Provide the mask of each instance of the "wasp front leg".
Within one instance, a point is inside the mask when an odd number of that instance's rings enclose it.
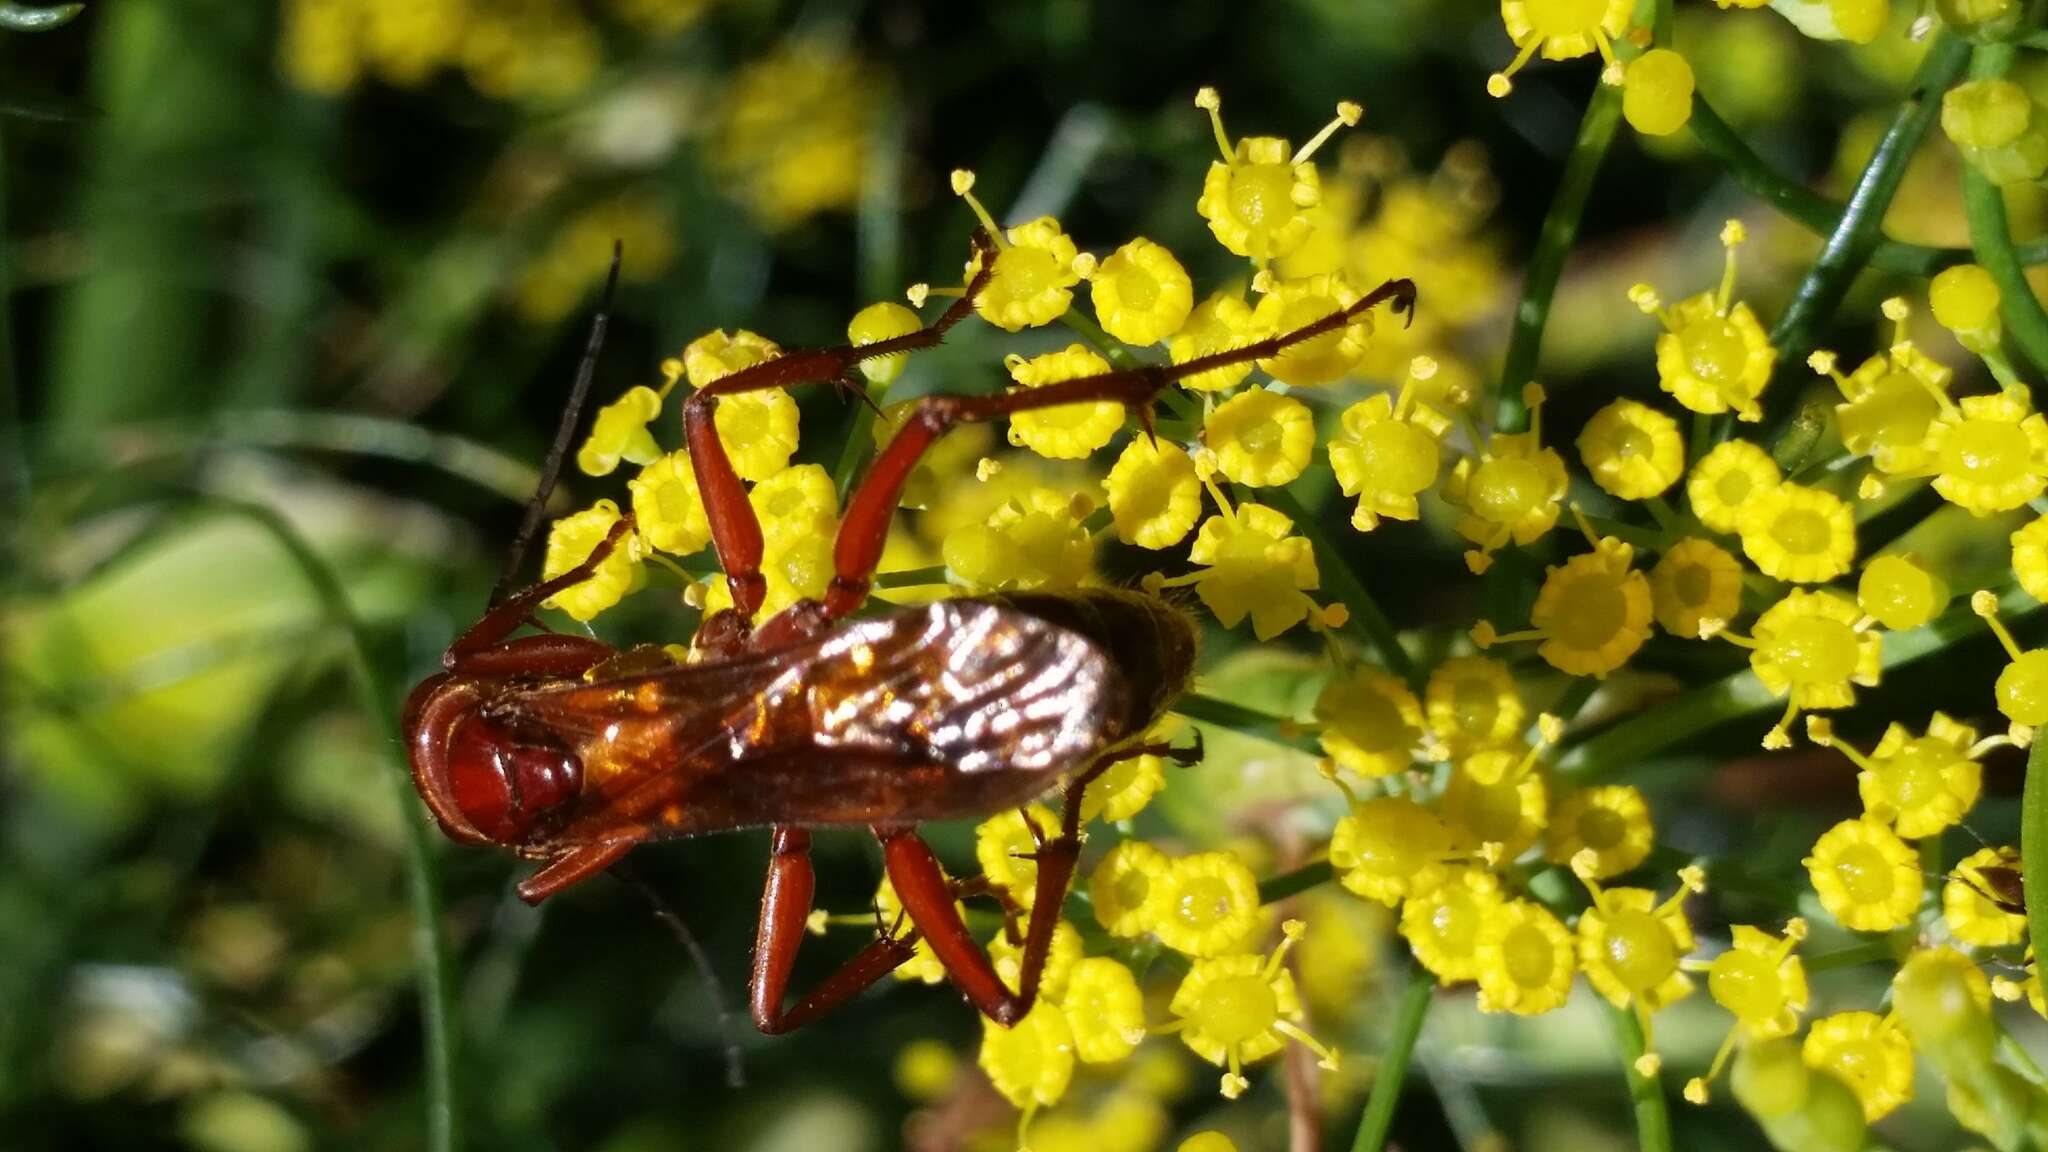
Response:
[[[766,584],[760,570],[765,550],[762,532],[743,485],[717,433],[714,418],[719,397],[755,391],[788,388],[805,383],[840,382],[861,362],[933,347],[941,342],[946,332],[970,314],[975,299],[993,272],[995,248],[989,237],[978,229],[973,238],[982,266],[964,292],[935,322],[901,336],[868,344],[792,351],[720,378],[695,391],[684,404],[684,434],[717,554],[740,619],[751,620],[765,599]]]
[[[1025,412],[1087,402],[1117,402],[1137,412],[1149,435],[1152,403],[1164,389],[1182,380],[1219,367],[1277,356],[1293,346],[1345,326],[1383,302],[1412,317],[1416,291],[1411,281],[1392,279],[1349,306],[1290,331],[1253,343],[1176,364],[1140,366],[1002,394],[975,396],[940,394],[922,398],[905,424],[878,455],[868,475],[852,495],[834,546],[835,575],[825,601],[830,616],[850,615],[865,600],[885,545],[889,526],[904,487],[921,457],[942,435],[958,424],[984,422]]]
[[[758,1031],[772,1036],[796,1029],[854,997],[906,962],[914,952],[914,939],[885,932],[785,1010],[786,989],[812,912],[815,880],[809,857],[810,833],[800,828],[780,825],[774,829],[769,869],[764,891],[750,983],[751,1014]]]
[[[452,674],[471,676],[577,676],[617,654],[615,648],[594,639],[553,633],[508,639],[549,597],[591,578],[600,566],[635,530],[631,515],[622,517],[581,564],[505,599],[451,643],[444,655],[444,667]]]

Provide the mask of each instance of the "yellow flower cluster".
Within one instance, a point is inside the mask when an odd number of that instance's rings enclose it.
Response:
[[[342,93],[368,76],[402,87],[422,85],[444,69],[458,69],[478,91],[497,99],[542,102],[558,101],[582,91],[596,74],[602,51],[599,29],[580,5],[560,0],[532,0],[517,5],[464,0],[286,0],[279,54],[286,77],[303,89],[324,94]],[[642,34],[671,35],[694,22],[707,0],[612,0],[604,6],[623,24]]]
[[[1316,157],[1362,110],[1340,104],[1336,118],[1297,149],[1276,136],[1232,138],[1205,88],[1198,96],[1219,154],[1192,205],[1218,245],[1242,263],[1239,283],[1199,294],[1191,265],[1148,237],[1092,254],[1053,216],[1005,225],[959,169],[949,184],[986,231],[962,282],[974,286],[973,314],[1009,334],[1060,324],[1071,331],[1003,358],[1012,397],[1117,373],[1119,365],[1189,373],[1165,390],[1155,413],[1094,397],[1014,415],[1002,433],[948,441],[912,475],[884,567],[919,568],[930,595],[1058,591],[1105,581],[1098,557],[1132,562],[1140,586],[1190,598],[1224,631],[1247,624],[1259,641],[1293,634],[1329,656],[1307,723],[1288,721],[1281,735],[1312,738],[1342,795],[1324,845],[1308,850],[1354,903],[1388,919],[1418,966],[1446,988],[1469,986],[1479,1010],[1519,1016],[1564,1006],[1578,975],[1645,1037],[1639,1076],[1659,1075],[1652,1019],[1704,977],[1710,998],[1734,1019],[1712,1064],[1689,1078],[1685,1096],[1704,1103],[1723,1073],[1771,1134],[1868,1125],[1910,1095],[1915,1055],[1931,1055],[1957,1091],[1999,1103],[2003,1067],[1907,1007],[1907,987],[1980,999],[1938,943],[2027,964],[2025,921],[2013,903],[2014,849],[1989,845],[1955,863],[1931,900],[1938,837],[1965,822],[1982,792],[1980,759],[2048,722],[2048,649],[2024,650],[1999,619],[2002,591],[1970,600],[2012,660],[1987,700],[2012,722],[1987,738],[1939,711],[1922,724],[1869,725],[1868,751],[1834,734],[1880,681],[1889,635],[1952,627],[1953,558],[1876,545],[1859,548],[1858,522],[1892,487],[1925,486],[1972,517],[2009,515],[2048,492],[2048,430],[2002,352],[1997,292],[1981,269],[1955,268],[1929,292],[1933,316],[2000,382],[1997,391],[1952,397],[1953,373],[1908,338],[1903,299],[1885,302],[1894,329],[1883,353],[1838,372],[1828,352],[1808,361],[1842,395],[1819,463],[1738,432],[1762,426],[1779,356],[1755,310],[1737,297],[1744,226],[1724,225],[1719,283],[1668,306],[1656,289],[1637,283],[1626,295],[1653,350],[1628,396],[1599,396],[1573,440],[1538,383],[1506,380],[1528,423],[1491,427],[1474,413],[1469,333],[1501,277],[1478,231],[1493,194],[1468,156],[1417,178],[1401,162],[1353,148],[1327,179]],[[1086,902],[1032,909],[1038,850],[1059,819],[1038,805],[988,818],[976,831],[978,879],[1003,898],[1007,918],[1061,920],[1035,1008],[1013,1028],[985,1024],[978,1061],[1042,1137],[1071,1115],[1074,1132],[1094,1131],[1069,1097],[1089,1066],[1135,1067],[1145,1036],[1169,1035],[1221,1071],[1221,1094],[1249,1088],[1248,1070],[1295,1040],[1337,1069],[1335,1051],[1310,1033],[1307,958],[1333,918],[1311,904],[1269,909],[1251,864],[1259,848],[1198,850],[1136,834],[1171,773],[1157,755],[1130,758],[1096,781],[1082,799],[1084,821],[1094,822],[1079,884]],[[1807,1020],[1809,923],[1799,917],[1696,934],[1687,902],[1706,888],[1705,871],[1659,850],[1650,795],[1622,780],[1590,781],[1554,755],[1570,713],[1597,690],[1601,702],[1663,692],[1641,667],[1697,660],[1725,670],[1767,750],[1812,741],[1855,766],[1863,813],[1823,831],[1805,858],[1820,931],[1911,935],[1898,1005]],[[730,601],[699,556],[711,542],[689,453],[666,448],[651,426],[686,379],[693,389],[783,354],[747,331],[710,333],[663,369],[665,384],[628,390],[598,414],[578,465],[592,476],[628,466],[635,532],[592,579],[553,601],[579,620],[594,617],[643,582],[654,565],[685,582],[691,605],[714,610]],[[1419,534],[1429,520],[1466,543],[1465,568],[1489,586],[1546,562],[1525,605],[1527,628],[1481,618],[1468,638],[1408,647],[1376,635],[1381,665],[1362,663],[1346,637],[1359,583],[1337,543],[1306,518],[1297,489],[1341,492],[1356,531]],[[725,397],[716,412],[719,437],[762,525],[768,616],[825,594],[843,495],[820,464],[804,462],[796,403],[783,389]],[[1640,52],[1627,38],[1628,4],[1511,0],[1502,7],[1519,56],[1608,58],[1629,120],[1646,134],[1683,125],[1692,76],[1673,52]],[[1412,273],[1425,287],[1420,331],[1397,333],[1367,312],[1332,319],[1364,297],[1374,275]],[[2006,525],[2017,591],[2048,597],[2048,517]],[[548,573],[567,571],[620,519],[607,500],[555,524]],[[871,304],[848,327],[855,345],[915,331],[918,314],[897,304]],[[1018,977],[1014,922],[989,935],[989,950],[1007,979]],[[897,974],[933,983],[945,975],[936,957],[921,949]],[[861,365],[877,391],[906,372],[904,356]],[[875,425],[886,444],[914,409],[890,404]],[[917,309],[969,288],[915,286]],[[1165,983],[1133,959],[1173,952]],[[1515,664],[1500,646],[1534,643],[1534,658]],[[2038,977],[2000,991],[2040,1001]],[[900,904],[885,884],[876,905],[892,919]],[[1262,341],[1324,325],[1296,344]]]

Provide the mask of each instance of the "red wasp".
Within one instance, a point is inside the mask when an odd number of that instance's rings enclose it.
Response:
[[[1035,908],[1059,909],[1077,863],[1082,789],[1114,760],[1143,751],[1133,742],[1170,707],[1192,673],[1197,634],[1186,614],[1149,595],[1101,588],[1065,594],[962,597],[859,617],[902,489],[923,451],[952,426],[1082,401],[1116,401],[1136,409],[1149,430],[1151,401],[1173,382],[1214,368],[1268,357],[1346,325],[1384,301],[1412,316],[1413,284],[1391,280],[1349,307],[1290,332],[1176,365],[1149,365],[998,395],[925,396],[852,494],[835,541],[830,591],[750,627],[765,594],[762,532],[711,419],[721,396],[819,381],[849,387],[860,361],[933,347],[968,314],[990,278],[996,251],[986,232],[974,234],[980,265],[961,298],[924,329],[878,343],[789,352],[698,389],[683,406],[686,440],[733,607],[706,618],[685,664],[644,649],[622,652],[594,638],[548,633],[513,636],[547,598],[588,578],[633,529],[622,519],[582,565],[499,601],[445,651],[444,670],[417,685],[405,705],[405,731],[417,790],[446,833],[459,841],[499,844],[543,863],[517,890],[534,903],[603,871],[645,841],[766,825],[773,838],[750,981],[752,1020],[766,1034],[791,1030],[840,1004],[906,961],[921,935],[958,988],[989,1019],[1012,1025],[1032,1007],[1058,916],[1032,916],[1024,936],[1019,984],[1013,992],[962,923],[955,897],[988,885],[951,883],[914,826],[925,821],[982,817],[1018,806],[1064,782],[1061,827],[1036,845]],[[784,995],[813,903],[812,828],[865,825],[881,841],[887,873],[912,927],[880,937],[787,1008]],[[603,335],[599,316],[541,490],[546,498]],[[536,501],[514,545],[509,576],[539,520]]]

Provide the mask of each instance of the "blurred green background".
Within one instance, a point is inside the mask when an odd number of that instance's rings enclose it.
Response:
[[[626,241],[626,275],[595,394],[613,397],[707,328],[747,326],[791,346],[836,341],[853,310],[919,280],[956,284],[971,221],[944,174],[968,165],[1000,217],[1056,213],[1084,248],[1101,252],[1140,232],[1175,248],[1201,285],[1242,273],[1190,210],[1212,147],[1192,92],[1216,84],[1233,131],[1306,137],[1342,98],[1366,105],[1364,134],[1339,166],[1428,177],[1462,140],[1477,142],[1498,193],[1472,237],[1483,272],[1441,344],[1486,376],[1496,363],[1519,258],[1530,246],[1595,69],[1537,68],[1501,103],[1482,84],[1511,52],[1494,7],[1474,0],[951,4],[649,0],[103,0],[60,29],[0,33],[0,403],[6,553],[0,678],[0,1147],[258,1152],[424,1146],[421,1022],[403,855],[421,814],[350,678],[349,641],[284,542],[302,537],[345,589],[378,677],[401,693],[482,606],[566,391],[612,238]],[[1005,1146],[1011,1114],[967,1076],[935,1094],[896,1075],[906,1045],[936,1037],[971,1058],[979,1023],[952,994],[894,983],[791,1039],[743,1038],[748,1086],[726,1087],[719,1022],[701,979],[633,891],[601,881],[534,911],[511,897],[514,860],[434,841],[454,970],[457,1099],[468,1148],[860,1150]],[[1647,326],[1615,326],[1629,282],[1704,286],[1716,265],[1715,231],[1749,201],[1683,141],[1650,151],[1627,133],[1603,171],[1545,350],[1559,435],[1615,393],[1651,394]],[[1581,1012],[1515,1028],[1439,1012],[1395,1137],[1415,1149],[1470,1136],[1474,1114],[1530,1149],[1628,1147],[1626,1104],[1602,1016]],[[1838,194],[1912,53],[1842,55],[1800,39],[1775,15],[1684,7],[1680,37],[1720,111],[1784,169]],[[746,833],[657,847],[635,858],[704,939],[727,1002],[741,1001],[766,836]],[[1141,1117],[1123,1125],[1134,1152],[1220,1122],[1251,1148],[1286,1146],[1286,1112],[1277,1086],[1226,1110],[1184,1051],[1158,1042]],[[1397,621],[1445,620],[1457,550],[1385,534],[1350,545]],[[1221,810],[1270,750],[1224,747],[1157,818],[1163,835],[1222,838]],[[993,386],[1002,351],[1068,340],[1063,332],[1002,343],[973,323],[904,378],[898,393]],[[1382,1006],[1362,922],[1353,1017],[1335,1029],[1357,1071],[1333,1084],[1332,1132],[1349,1132]],[[1963,240],[1942,144],[1901,193],[1892,234],[1929,243]],[[1771,314],[1813,243],[1792,226],[1754,215],[1744,293]],[[862,909],[879,873],[873,845],[851,834],[820,841],[821,905]],[[804,459],[836,464],[849,410],[825,390],[803,397]],[[1237,673],[1271,707],[1295,704],[1310,660],[1274,649]],[[1666,1052],[1710,1051],[1721,1023],[1696,997],[1659,1028]],[[1746,1121],[1721,1109],[1684,1114],[1683,1147],[1748,1147]],[[685,639],[691,617],[677,603],[606,622],[613,638]],[[1815,818],[1746,842],[1756,859],[1796,860]],[[1710,847],[1743,829],[1698,815],[1679,839]],[[858,945],[850,932],[809,951],[805,973]],[[572,475],[563,508],[616,491]],[[1875,319],[1876,279],[1844,311]],[[940,830],[942,851],[962,855],[967,829]]]

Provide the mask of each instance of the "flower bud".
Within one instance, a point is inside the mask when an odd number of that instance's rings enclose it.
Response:
[[[1997,1029],[1989,1013],[1989,986],[1983,974],[1965,955],[1949,947],[1915,951],[1902,965],[1893,983],[1894,1009],[1902,1026],[1917,1048],[1951,1073],[1957,1064],[1977,1064],[1988,1061],[1995,1046]]]
[[[1963,152],[1967,160],[1995,184],[2002,185],[2040,178],[2048,168],[2048,134],[2029,94],[2016,83],[2001,79],[1971,81],[1954,87],[1944,96],[1941,117],[1944,131]]]
[[[1797,1041],[1787,1038],[1748,1042],[1737,1055],[1730,1081],[1738,1102],[1755,1117],[1774,1147],[1790,1152],[1858,1152],[1868,1135],[1861,1104],[1851,1089],[1832,1074],[1810,1068],[1803,1062]]]

